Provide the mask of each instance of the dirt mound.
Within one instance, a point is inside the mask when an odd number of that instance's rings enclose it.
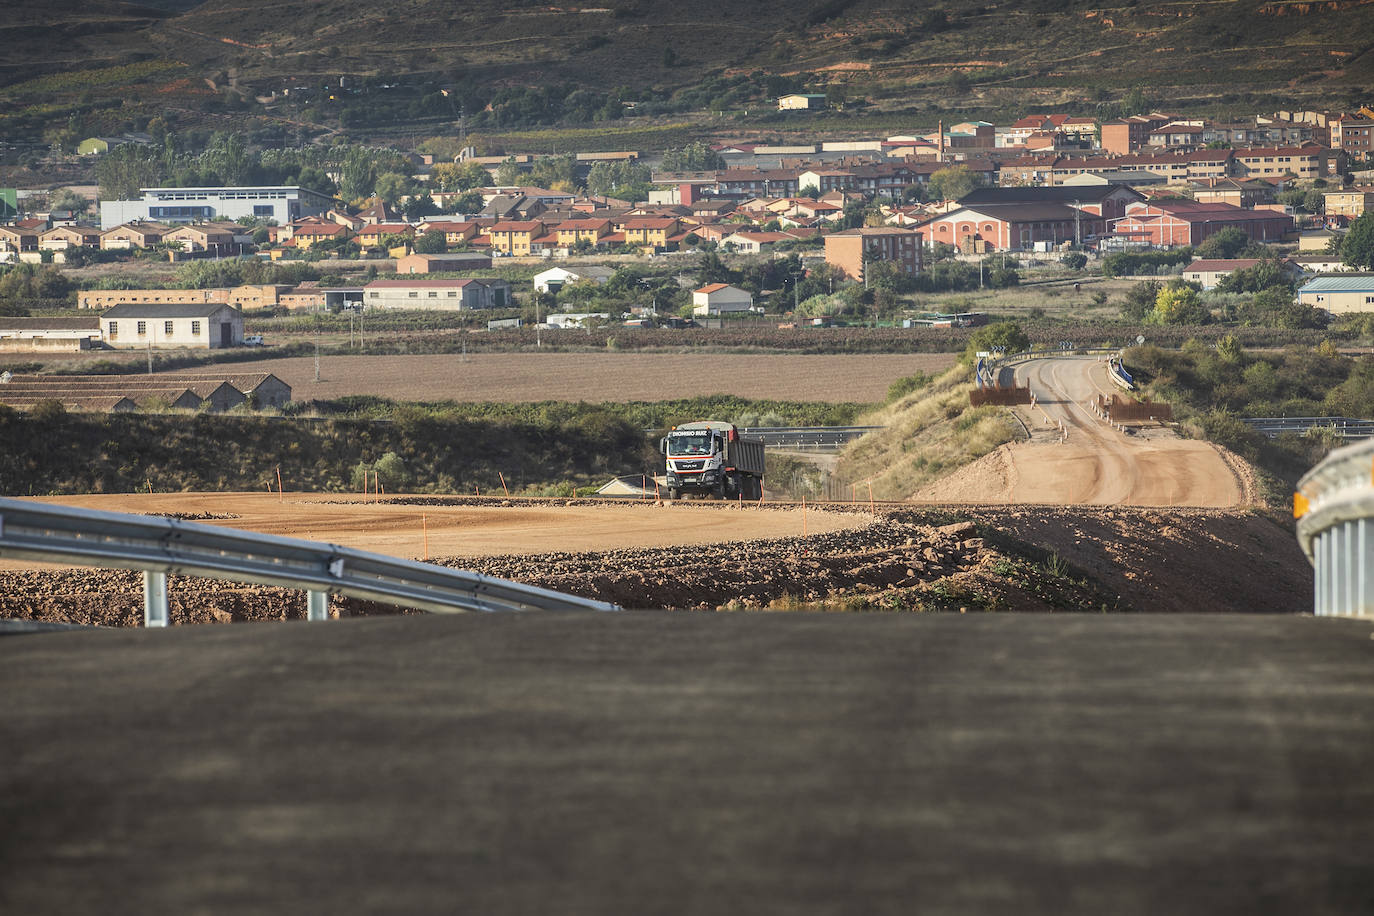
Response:
[[[608,551],[449,557],[440,563],[639,608],[809,608],[844,610],[1296,613],[1310,610],[1312,573],[1286,522],[1259,512],[1027,507],[961,507],[941,509],[889,509],[867,526],[807,536],[671,547],[626,548]],[[0,617],[119,626],[137,625],[143,616],[139,573],[82,570],[27,571],[0,574]],[[303,618],[306,598],[300,592],[173,577],[168,585],[172,621],[179,624]],[[397,609],[334,597],[332,614],[395,614]]]

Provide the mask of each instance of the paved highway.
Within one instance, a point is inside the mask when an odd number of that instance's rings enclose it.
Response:
[[[1280,616],[622,613],[389,618],[328,623],[85,631],[0,637],[0,913],[150,913],[799,914],[1170,914],[1374,912],[1373,650],[1368,623]]]

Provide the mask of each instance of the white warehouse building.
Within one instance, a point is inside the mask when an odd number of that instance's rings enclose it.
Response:
[[[168,223],[183,223],[217,221],[234,221],[246,217],[274,220],[278,225],[284,225],[306,216],[321,214],[334,205],[333,198],[299,186],[265,186],[261,187],[222,187],[142,188],[142,199],[101,201],[101,228],[107,230],[128,222],[145,221]]]

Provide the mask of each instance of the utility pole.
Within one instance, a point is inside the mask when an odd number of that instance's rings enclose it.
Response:
[[[320,380],[320,359],[319,342],[317,338],[314,347],[314,381],[318,383]]]

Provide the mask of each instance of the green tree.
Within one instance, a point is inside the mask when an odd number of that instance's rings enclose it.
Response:
[[[425,217],[438,213],[439,209],[430,193],[426,191],[410,196],[402,206],[402,212],[408,221],[416,221]]]
[[[1148,113],[1151,106],[1151,102],[1140,87],[1133,87],[1124,95],[1120,104],[1120,112],[1123,117]]]
[[[447,251],[447,246],[445,233],[440,231],[427,231],[420,236],[414,241],[413,249],[416,253],[433,254],[439,254]]]
[[[998,322],[976,329],[970,337],[961,359],[965,364],[972,365],[976,360],[979,351],[990,351],[995,347],[1005,347],[1008,354],[1028,350],[1031,341],[1019,325],[1013,322]]]
[[[697,171],[711,171],[725,168],[725,161],[721,155],[699,140],[680,148],[667,150],[662,161],[662,170],[668,172]]]
[[[494,179],[497,186],[506,187],[517,186],[523,184],[523,174],[514,156],[510,156],[499,165],[494,174]]]
[[[644,164],[632,161],[621,162],[597,162],[590,168],[587,183],[588,192],[594,195],[609,196],[635,201],[646,200],[651,189],[651,170]]]
[[[1344,263],[1357,269],[1374,270],[1374,212],[1367,212],[1353,222],[1340,245],[1339,252]]]
[[[928,188],[930,200],[957,200],[967,195],[980,184],[976,175],[969,170],[967,166],[960,164],[940,169],[931,175]]]
[[[397,203],[409,190],[409,180],[405,175],[395,172],[387,172],[378,176],[374,188],[374,195],[389,207],[394,207]]]
[[[1122,308],[1122,317],[1136,321],[1143,321],[1153,311],[1156,300],[1162,288],[1162,284],[1157,281],[1142,281],[1136,283],[1127,293]]]
[[[534,162],[531,172],[531,180],[536,186],[570,193],[576,190],[575,175],[577,164],[575,156],[569,155],[542,157]]]
[[[221,183],[229,185],[251,184],[258,169],[258,158],[247,148],[242,134],[235,132],[216,132],[199,159],[203,171],[213,173]]]
[[[462,214],[472,214],[480,212],[484,205],[484,198],[481,192],[476,189],[465,191],[452,201],[451,206],[454,212]]]
[[[1291,287],[1284,285],[1276,285],[1258,291],[1250,301],[1241,306],[1238,317],[1246,324],[1287,329],[1319,328],[1325,325],[1321,312],[1310,306],[1296,301]]]
[[[1219,292],[1257,292],[1273,287],[1285,287],[1291,294],[1292,284],[1275,257],[1266,257],[1253,267],[1235,270],[1220,280],[1216,287]]]
[[[162,158],[157,152],[137,144],[128,143],[117,147],[101,157],[95,168],[100,201],[134,199],[140,197],[140,188],[157,186],[162,183],[165,175]]]
[[[701,254],[698,264],[696,279],[698,287],[714,283],[721,283],[732,284],[738,282],[738,275],[726,265],[716,252],[706,252]]]
[[[1235,258],[1250,245],[1250,239],[1246,233],[1237,227],[1226,227],[1211,235],[1198,246],[1197,253],[1198,257],[1206,259],[1228,259]]]
[[[1146,323],[1160,325],[1193,325],[1209,323],[1211,315],[1203,304],[1197,290],[1191,286],[1180,282],[1171,282],[1158,292],[1153,310],[1146,318]]]
[[[346,200],[355,200],[369,196],[376,186],[378,173],[374,159],[367,150],[359,147],[349,147],[344,153],[340,168],[339,191]]]
[[[1217,357],[1224,362],[1232,364],[1243,364],[1245,355],[1243,347],[1238,339],[1233,335],[1228,334],[1217,342]]]

